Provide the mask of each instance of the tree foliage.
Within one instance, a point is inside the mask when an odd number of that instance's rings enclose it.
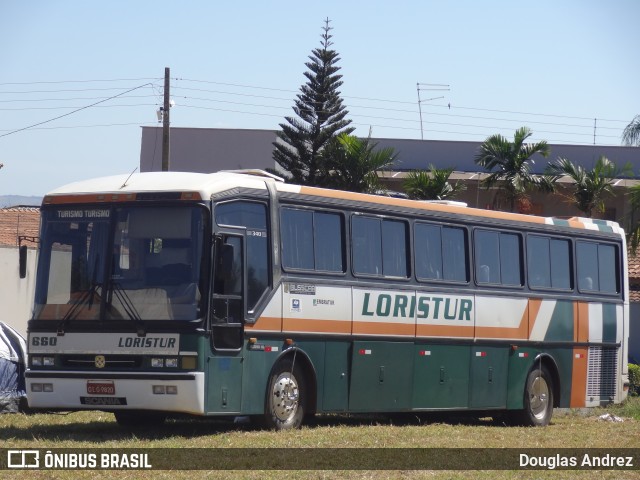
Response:
[[[304,74],[308,81],[301,87],[293,106],[294,116],[285,117],[286,122],[280,124],[281,130],[277,134],[277,140],[274,144],[273,158],[284,171],[285,180],[300,184],[322,186],[326,181],[327,169],[323,163],[324,159],[322,152],[331,139],[340,133],[351,133],[354,128],[348,127],[351,121],[345,118],[348,112],[344,106],[338,90],[343,83],[338,72],[340,68],[337,64],[340,59],[337,52],[332,49],[330,20],[326,18],[321,37],[321,47],[314,49],[305,64],[308,70]]]
[[[632,146],[640,146],[640,115],[637,115],[627,126],[623,131],[622,140],[624,144]]]
[[[324,151],[324,157],[325,165],[328,169],[327,187],[362,193],[375,193],[382,189],[379,177],[377,172],[391,166],[398,157],[393,148],[376,149],[378,143],[372,142],[370,134],[366,139],[343,133],[332,140]]]
[[[403,185],[405,191],[409,196],[409,198],[419,200],[440,200],[453,199],[458,194],[465,190],[466,186],[461,182],[451,183],[449,179],[454,170],[453,168],[447,169],[438,169],[431,163],[428,171],[420,170],[410,171]]]
[[[593,211],[603,213],[605,209],[604,197],[613,195],[613,185],[615,178],[625,173],[629,168],[620,169],[615,163],[602,155],[590,171],[563,157],[559,157],[548,165],[547,174],[551,176],[554,183],[563,176],[567,176],[573,181],[571,197],[574,205],[588,217],[592,217]]]
[[[640,245],[640,184],[629,188],[630,213],[628,218],[626,227],[627,235],[627,239],[633,253],[636,254],[637,250]]]
[[[541,177],[534,175],[531,171],[531,167],[534,162],[533,156],[539,154],[545,157],[549,155],[549,148],[546,140],[534,143],[525,143],[532,133],[528,127],[522,127],[515,132],[513,142],[498,134],[488,137],[481,145],[474,162],[492,173],[483,181],[488,189],[499,181],[503,187],[501,191],[509,202],[511,211],[514,211],[517,200],[528,197],[527,192],[532,189],[537,188],[543,189],[547,186]]]

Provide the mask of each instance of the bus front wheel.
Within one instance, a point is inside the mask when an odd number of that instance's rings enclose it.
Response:
[[[305,409],[304,405],[306,393],[303,374],[299,366],[293,364],[289,358],[278,363],[270,375],[266,396],[264,422],[266,427],[278,430],[294,429],[300,427],[305,414]]]

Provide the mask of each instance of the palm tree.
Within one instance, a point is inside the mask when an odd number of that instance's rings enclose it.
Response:
[[[629,124],[623,131],[622,140],[624,144],[632,146],[640,146],[640,115],[637,115]]]
[[[431,164],[428,171],[420,170],[410,171],[403,185],[405,191],[411,199],[424,200],[439,200],[452,199],[459,193],[465,190],[466,186],[461,182],[449,183],[449,177],[455,169],[438,169]]]
[[[381,190],[381,184],[377,172],[391,166],[397,158],[398,154],[391,148],[376,149],[377,143],[371,141],[371,134],[366,138],[361,138],[343,133],[333,139],[325,149],[323,153],[328,171],[328,187],[363,193],[375,193]]]
[[[522,127],[515,132],[513,142],[509,142],[506,138],[499,134],[488,137],[481,145],[474,161],[492,173],[484,180],[485,186],[488,188],[500,181],[504,185],[502,193],[510,204],[511,211],[514,211],[517,200],[528,200],[527,192],[533,188],[543,188],[544,184],[541,177],[535,176],[531,171],[531,166],[535,161],[531,158],[537,153],[546,158],[550,152],[546,140],[534,143],[524,143],[533,134],[528,127]]]
[[[613,184],[616,177],[627,173],[630,167],[626,166],[622,169],[618,168],[615,163],[602,155],[591,170],[587,170],[565,158],[560,157],[548,165],[546,173],[553,178],[554,184],[561,176],[568,176],[573,182],[571,200],[577,208],[590,218],[595,210],[603,214],[605,209],[604,198],[613,194]]]

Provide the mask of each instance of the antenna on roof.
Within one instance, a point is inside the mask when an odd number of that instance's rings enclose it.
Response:
[[[444,96],[440,96],[427,99],[421,99],[420,92],[423,91],[450,91],[450,85],[446,84],[435,84],[419,83],[418,81],[417,85],[418,103],[420,120],[421,140],[424,140],[423,128],[422,113],[422,108],[421,106],[422,102],[425,102],[444,98]]]
[[[120,188],[120,189],[124,188],[127,184],[128,181],[138,168],[137,165],[136,167],[127,178]]]

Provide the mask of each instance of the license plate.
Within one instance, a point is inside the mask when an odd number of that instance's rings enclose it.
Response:
[[[113,381],[92,381],[88,380],[87,383],[87,393],[91,395],[115,395],[115,386]]]

